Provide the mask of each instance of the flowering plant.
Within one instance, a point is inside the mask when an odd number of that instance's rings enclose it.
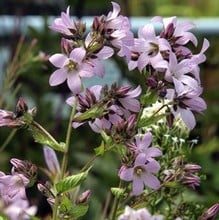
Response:
[[[13,129],[22,128],[30,130],[35,141],[43,147],[43,153],[47,167],[42,169],[47,177],[47,181],[39,181],[37,174],[37,166],[29,161],[11,158],[12,169],[10,175],[0,171],[0,211],[3,219],[37,219],[37,207],[29,204],[25,189],[37,185],[38,189],[47,199],[52,211],[49,219],[73,219],[86,218],[94,192],[89,189],[79,190],[92,172],[96,159],[111,153],[120,161],[117,175],[119,182],[117,186],[111,186],[112,202],[108,196],[103,207],[103,212],[98,215],[98,219],[117,219],[121,220],[136,219],[146,220],[153,219],[193,219],[206,220],[215,216],[219,209],[219,204],[214,204],[207,210],[200,204],[195,204],[186,199],[186,193],[200,185],[201,178],[199,172],[202,166],[192,163],[187,157],[194,143],[189,137],[190,132],[196,125],[195,113],[202,113],[206,108],[206,103],[201,97],[202,91],[199,65],[206,60],[205,52],[209,46],[208,40],[204,39],[201,49],[198,53],[194,54],[192,48],[198,46],[198,41],[196,37],[190,30],[195,27],[191,21],[179,22],[176,17],[165,18],[154,17],[150,23],[139,28],[137,38],[131,31],[131,26],[128,18],[120,14],[120,7],[117,3],[112,2],[113,9],[106,15],[94,17],[90,30],[86,30],[85,24],[70,17],[70,7],[51,23],[50,29],[61,34],[61,53],[54,54],[49,57],[49,61],[55,68],[49,79],[49,85],[56,86],[67,82],[70,94],[65,103],[71,108],[65,141],[60,142],[35,120],[36,108],[30,109],[23,98],[19,98],[15,112],[0,109],[0,127],[6,126]],[[124,58],[130,71],[136,69],[144,81],[142,85],[119,85],[115,82],[111,85],[95,85],[87,89],[83,83],[84,78],[103,77],[105,73],[105,67],[102,62],[113,56]],[[93,149],[93,155],[76,174],[67,169],[70,149],[74,146],[71,141],[72,131],[87,124],[96,136],[102,137],[99,146]],[[158,35],[155,31],[154,23],[159,23],[162,28]],[[61,164],[55,152],[61,154]]]

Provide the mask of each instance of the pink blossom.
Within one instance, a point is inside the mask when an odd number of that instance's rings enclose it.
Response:
[[[138,29],[138,39],[136,39],[135,44],[135,51],[133,52],[136,52],[140,54],[137,62],[138,69],[142,72],[143,68],[150,64],[154,69],[156,69],[167,68],[168,64],[166,60],[165,61],[161,53],[162,52],[172,51],[169,43],[166,39],[162,38],[156,36],[154,28],[152,24],[148,24]]]
[[[81,89],[81,78],[84,77],[89,77],[93,76],[93,71],[91,71],[91,66],[86,63],[83,63],[86,53],[85,49],[82,47],[78,48],[73,49],[68,58],[66,55],[60,54],[55,54],[50,57],[49,61],[55,66],[59,68],[50,76],[49,82],[51,86],[55,86],[61,84],[66,80],[69,88],[74,94],[76,94],[80,93]]]
[[[51,26],[48,27],[54,31],[59,32],[65,35],[69,36],[73,35],[73,32],[77,30],[76,29],[75,23],[71,18],[69,14],[70,8],[69,6],[66,11],[67,12],[62,12],[61,14],[61,18],[56,18]]]
[[[134,166],[130,168],[124,166],[120,168],[119,175],[120,179],[124,180],[125,181],[132,181],[133,183],[132,191],[133,195],[137,196],[141,194],[143,192],[144,188],[145,185],[153,189],[157,189],[160,187],[160,183],[158,179],[153,174],[157,173],[159,171],[160,167],[159,163],[155,160],[151,158],[148,158],[144,153],[140,153],[136,158],[134,164]]]
[[[176,103],[171,110],[174,116],[176,117],[180,116],[184,122],[186,126],[190,129],[194,128],[196,124],[196,121],[194,116],[193,111],[200,113],[206,109],[207,107],[205,101],[200,97],[199,97],[202,92],[202,88],[199,86],[192,88],[188,86],[183,84],[183,83],[176,79],[173,79],[175,90],[173,89],[167,89],[167,91],[166,98],[170,100],[176,101]]]
[[[150,147],[150,146],[152,142],[152,136],[151,132],[147,132],[147,133],[143,135],[145,136],[135,135],[135,141],[131,144],[130,145],[132,149],[137,153],[135,154],[143,153],[145,154],[147,158],[156,157],[161,156],[162,154],[162,153],[158,148],[154,147]]]

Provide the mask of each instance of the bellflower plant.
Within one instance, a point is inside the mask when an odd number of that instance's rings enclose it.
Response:
[[[150,23],[139,28],[137,36],[132,33],[130,19],[120,14],[120,7],[118,3],[112,2],[112,10],[107,15],[95,16],[89,30],[82,21],[74,20],[70,14],[70,5],[60,18],[55,18],[49,28],[61,35],[61,52],[49,56],[48,61],[55,67],[48,80],[49,86],[57,86],[65,83],[70,91],[64,103],[71,111],[67,128],[65,141],[58,141],[59,137],[51,135],[36,119],[37,108],[30,109],[23,98],[19,98],[15,111],[0,109],[0,127],[8,127],[8,129],[27,129],[32,135],[35,142],[42,146],[42,153],[46,167],[38,167],[28,160],[22,160],[15,158],[9,160],[13,166],[10,175],[0,170],[0,216],[4,219],[40,219],[37,213],[37,207],[27,194],[26,189],[35,186],[45,198],[51,209],[48,219],[54,220],[63,219],[95,219],[90,217],[89,208],[96,194],[92,187],[87,187],[89,183],[89,178],[93,173],[95,163],[100,159],[105,160],[110,154],[118,164],[115,173],[116,183],[112,184],[106,199],[101,206],[103,212],[96,211],[96,219],[121,220],[166,220],[196,219],[203,220],[213,218],[217,215],[219,208],[218,202],[206,209],[201,201],[191,202],[186,194],[191,191],[196,191],[202,181],[201,166],[190,161],[187,153],[191,153],[195,141],[190,139],[190,133],[196,124],[196,113],[202,114],[207,107],[202,95],[203,90],[200,77],[200,64],[206,60],[205,53],[209,46],[208,40],[204,39],[200,52],[195,49],[199,44],[197,37],[190,31],[196,26],[190,21],[179,23],[177,17],[163,18],[158,16],[151,19]],[[130,71],[135,70],[142,78],[142,85],[121,85],[117,82],[110,84],[102,85],[98,83],[89,88],[84,85],[84,78],[102,77],[107,73],[102,61],[117,56],[124,61]],[[76,171],[72,171],[68,165],[72,163],[70,153],[74,148],[74,143],[70,142],[74,131],[88,125],[99,142],[99,147],[88,150],[93,153],[93,157],[89,159]],[[158,34],[153,25],[158,22],[163,26]],[[40,178],[37,174],[37,170],[42,171],[44,178]],[[83,138],[87,137],[85,132]]]

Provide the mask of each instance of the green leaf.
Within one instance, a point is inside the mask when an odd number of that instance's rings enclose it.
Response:
[[[78,205],[74,207],[71,211],[71,216],[75,218],[76,219],[80,217],[85,215],[87,213],[89,206],[87,205]]]
[[[58,193],[61,193],[72,190],[73,189],[84,181],[86,178],[90,169],[90,168],[86,171],[75,175],[69,176],[56,183],[56,185],[55,186]]]
[[[125,193],[125,189],[121,188],[113,187],[111,189],[112,194],[117,198],[125,198],[127,195],[127,193]]]
[[[29,125],[29,130],[30,130],[35,141],[36,142],[41,144],[44,145],[48,146],[55,150],[59,151],[64,152],[65,147],[65,143],[62,142],[58,143],[45,129],[41,127],[38,123],[34,122]]]
[[[179,188],[181,185],[179,183],[175,182],[166,182],[165,181],[164,186],[171,188]]]
[[[73,122],[82,122],[90,119],[94,119],[99,117],[102,116],[106,108],[106,104],[101,104],[103,103],[96,105],[95,105],[91,108],[89,109],[85,112],[81,114],[73,119]]]
[[[0,214],[0,220],[8,220],[10,219],[2,214]]]
[[[94,148],[95,154],[97,156],[102,156],[104,153],[104,146],[105,146],[103,141],[102,141],[99,147]]]

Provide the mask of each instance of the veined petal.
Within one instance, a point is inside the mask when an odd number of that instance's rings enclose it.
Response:
[[[154,26],[151,24],[147,24],[143,26],[144,27],[139,28],[138,35],[139,38],[151,39],[155,39],[156,38],[155,29],[154,31]]]
[[[125,97],[127,98],[120,98],[119,100],[122,105],[124,108],[129,110],[133,112],[139,112],[140,110],[140,104],[138,100],[131,98]]]
[[[142,179],[140,178],[134,178],[133,181],[133,186],[132,191],[133,195],[137,196],[141,194],[143,192],[144,188],[144,183]]]
[[[102,60],[110,58],[114,53],[114,51],[111,47],[105,46],[95,55],[97,55],[99,59],[104,59]]]
[[[133,178],[133,174],[134,170],[135,169],[131,168],[122,167],[120,170],[119,175],[120,179],[127,181],[131,181]]]
[[[146,170],[151,173],[157,173],[160,169],[160,165],[157,161],[152,158],[150,158],[149,157],[148,162],[145,166]]]
[[[193,129],[195,127],[196,123],[195,117],[194,116],[192,112],[193,111],[191,111],[187,109],[180,109],[179,112],[180,110],[180,114],[182,119],[185,124],[189,129]]]
[[[139,153],[135,160],[135,166],[142,165],[144,165],[147,160],[147,158],[145,154],[144,153],[140,153],[140,155]]]
[[[64,68],[60,68],[62,69],[59,69],[54,72],[53,73],[50,77],[49,79],[49,83],[51,86],[55,86],[60,84],[64,82],[65,81],[67,77],[67,73],[65,69]]]
[[[144,184],[153,189],[158,189],[160,186],[160,181],[157,179],[158,178],[153,175],[148,173],[145,177],[144,180]]]
[[[145,153],[147,156],[148,157],[157,157],[162,155],[162,151],[159,149],[155,147],[150,147],[146,149]]]
[[[132,97],[132,98],[136,97],[140,95],[142,90],[141,87],[142,86],[140,86],[136,87],[134,90],[130,90],[127,94],[127,96]]]
[[[84,58],[86,54],[86,50],[82,47],[78,48],[76,48],[72,50],[69,57],[70,57],[70,59],[77,63],[81,63]]]
[[[64,65],[67,60],[68,62],[68,59],[65,55],[57,53],[57,54],[52,55],[49,59],[50,62],[55,66],[59,68],[62,68]]]
[[[139,56],[137,65],[140,72],[141,71],[142,71],[147,64],[148,66],[149,60],[149,56],[145,53],[143,53]]]
[[[81,80],[79,76],[76,72],[72,72],[74,73],[68,73],[67,78],[67,82],[69,89],[74,93],[72,94],[77,94],[81,92]]]

